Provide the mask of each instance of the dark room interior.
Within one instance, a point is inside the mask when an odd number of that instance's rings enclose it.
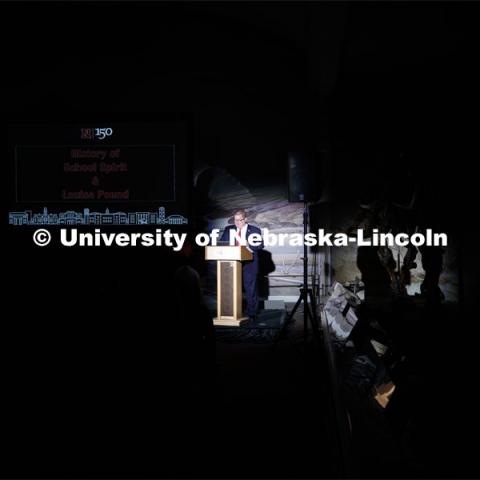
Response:
[[[2,114],[4,129],[4,309],[2,335],[2,478],[479,478],[477,457],[476,342],[478,254],[477,239],[478,197],[477,152],[479,92],[480,5],[476,2],[104,1],[0,2],[3,24]],[[266,245],[268,231],[278,236],[317,234],[319,229],[351,238],[357,232],[420,235],[429,230],[446,235],[447,246],[361,246],[357,237],[352,245]],[[199,234],[247,235],[256,228],[263,236],[263,246],[199,242]],[[139,242],[146,237],[156,241],[167,230],[179,236],[150,246]],[[248,257],[215,257],[222,248]],[[131,239],[134,233],[139,243],[124,246],[116,238]]]

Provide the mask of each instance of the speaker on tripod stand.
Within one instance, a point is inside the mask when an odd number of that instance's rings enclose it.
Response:
[[[312,151],[301,151],[297,152],[288,152],[288,201],[292,203],[317,202],[320,197],[320,164],[321,160],[320,155]]]
[[[289,152],[288,157],[288,199],[290,203],[303,203],[303,232],[304,238],[308,231],[309,218],[308,203],[319,201],[320,195],[320,157],[313,152],[301,151]],[[289,325],[294,322],[294,316],[301,303],[303,303],[304,335],[304,340],[306,343],[308,336],[308,321],[309,319],[314,337],[320,334],[317,316],[315,299],[312,288],[308,287],[308,248],[304,243],[303,268],[303,280],[298,299],[294,307],[288,316],[277,339],[278,340],[282,337]]]

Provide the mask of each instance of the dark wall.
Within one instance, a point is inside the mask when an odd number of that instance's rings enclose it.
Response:
[[[2,33],[6,48],[3,104],[6,122],[12,117],[55,119],[84,117],[129,115],[150,120],[165,114],[185,112],[192,121],[191,143],[196,172],[206,167],[221,167],[251,192],[266,187],[279,200],[286,198],[286,152],[290,149],[315,148],[327,144],[331,152],[331,179],[318,179],[329,196],[330,217],[338,219],[337,208],[353,217],[359,201],[369,202],[385,187],[399,200],[406,203],[418,183],[423,193],[422,214],[433,228],[446,229],[454,235],[460,228],[457,214],[447,213],[464,209],[463,195],[468,191],[472,170],[470,161],[475,129],[470,119],[476,100],[475,54],[479,39],[475,26],[479,11],[475,4],[289,3],[127,3],[53,3],[3,4],[10,28]],[[196,213],[199,217],[210,214],[215,206],[206,204]]]

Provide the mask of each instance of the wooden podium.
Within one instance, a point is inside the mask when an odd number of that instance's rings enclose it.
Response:
[[[244,246],[206,246],[205,255],[206,260],[217,260],[217,316],[214,320],[214,325],[231,326],[239,326],[244,322],[248,321],[248,317],[243,317],[242,306],[242,266],[241,261],[254,259],[252,253]]]

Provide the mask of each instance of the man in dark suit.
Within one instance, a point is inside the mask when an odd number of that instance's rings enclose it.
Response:
[[[220,240],[223,241],[230,241],[230,234],[232,234],[232,239],[235,232],[237,232],[237,236],[242,240],[240,244],[237,240],[234,245],[244,244],[249,251],[253,253],[253,260],[242,262],[242,267],[243,285],[245,292],[247,304],[245,314],[253,320],[257,316],[258,304],[257,281],[259,266],[259,251],[264,248],[263,239],[261,239],[261,229],[247,223],[247,215],[245,209],[239,209],[234,212],[234,225],[230,225],[226,227]],[[260,235],[261,241],[253,244],[249,236],[254,233]]]

